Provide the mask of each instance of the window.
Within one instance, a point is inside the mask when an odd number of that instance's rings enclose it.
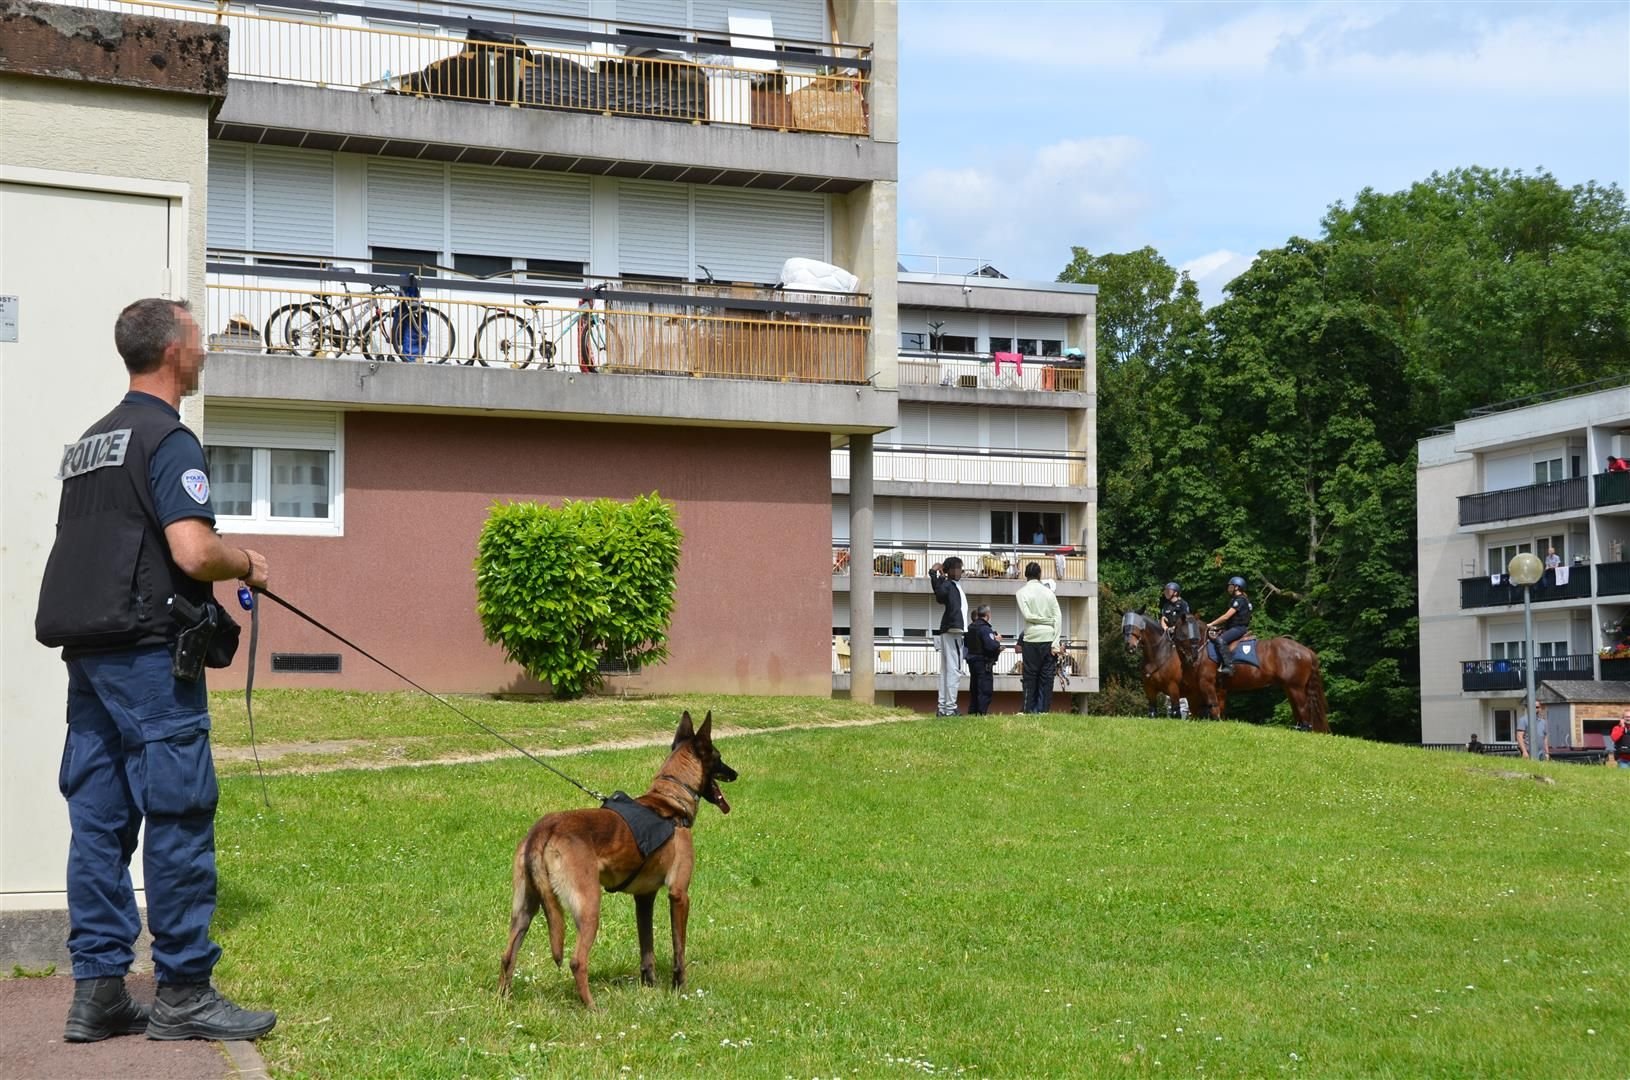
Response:
[[[1488,571],[1489,575],[1506,573],[1510,560],[1520,553],[1531,552],[1532,548],[1528,542],[1518,544],[1498,545],[1490,546],[1488,550]]]
[[[1040,545],[1057,547],[1063,544],[1064,516],[1062,512],[1014,511],[1003,510],[991,512],[991,542],[993,546],[1011,545]]]
[[[988,340],[991,353],[998,352],[1013,352],[1013,339],[1010,337],[992,337]]]
[[[439,252],[424,250],[373,246],[371,250],[373,272],[381,274],[411,272],[426,277],[434,277],[440,258]]]
[[[1493,711],[1494,718],[1495,742],[1507,743],[1513,741],[1512,725],[1513,721],[1513,711],[1508,709],[1497,709]]]
[[[1490,658],[1497,660],[1521,660],[1524,655],[1524,642],[1520,641],[1491,642],[1490,649]]]
[[[1011,545],[1014,541],[1014,516],[1012,512],[1004,510],[991,512],[991,521],[990,540],[993,545]]]
[[[977,351],[977,339],[972,335],[936,334],[931,336],[932,346],[936,351],[959,353],[973,353]]]
[[[1544,484],[1563,480],[1565,476],[1563,469],[1563,459],[1559,457],[1543,461],[1534,462],[1535,478],[1535,484]]]
[[[204,444],[218,524],[226,531],[289,534],[338,535],[342,533],[341,423],[338,413],[206,405]]]
[[[926,346],[927,335],[923,332],[901,332],[901,349],[923,351]]]
[[[514,259],[507,256],[495,256],[454,253],[453,268],[462,274],[483,278],[509,274],[514,270]]]
[[[1551,641],[1547,642],[1536,642],[1536,653],[1535,666],[1536,672],[1557,671],[1567,671],[1570,665],[1570,657],[1568,641]]]
[[[1038,356],[1057,357],[1062,355],[1062,340],[1056,339],[1019,338],[1017,352],[1027,356]]]
[[[1551,536],[1542,536],[1536,538],[1533,549],[1543,560],[1551,549],[1555,550],[1558,555],[1565,563],[1567,559],[1566,536],[1562,534]]]
[[[563,278],[580,280],[584,276],[585,265],[582,261],[539,259],[525,259],[525,269],[528,275],[556,279]]]

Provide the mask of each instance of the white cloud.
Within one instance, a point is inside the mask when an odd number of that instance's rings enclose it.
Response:
[[[1209,307],[1221,301],[1223,288],[1232,280],[1247,269],[1254,263],[1256,256],[1248,256],[1227,249],[1223,249],[1196,257],[1180,264],[1177,269],[1188,274],[1196,283],[1199,289],[1202,302]]]
[[[1235,76],[1292,75],[1302,81],[1377,86],[1557,94],[1625,92],[1630,80],[1630,9],[1623,4],[1487,5],[1290,3],[1255,6],[1072,4],[1005,5],[998,22],[985,4],[907,5],[901,47],[946,61],[952,58],[978,59],[994,71],[1020,65],[1029,69],[1076,70],[1199,79]]]
[[[902,200],[901,249],[907,252],[952,255],[986,259],[1014,276],[1051,278],[1067,263],[1071,244],[1102,248],[1133,239],[1136,223],[1155,204],[1160,185],[1141,173],[1148,148],[1142,141],[1125,135],[1061,140],[1028,153],[1011,155],[1002,167],[931,168],[905,180]]]

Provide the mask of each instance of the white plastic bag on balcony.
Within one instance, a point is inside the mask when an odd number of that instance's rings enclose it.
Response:
[[[785,290],[852,294],[858,291],[859,279],[853,274],[838,266],[807,258],[790,258],[785,261],[780,273],[780,284]]]

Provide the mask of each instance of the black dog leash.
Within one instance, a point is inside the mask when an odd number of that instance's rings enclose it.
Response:
[[[600,803],[606,802],[606,796],[584,785],[488,726],[470,716],[443,697],[431,691],[278,595],[267,589],[252,590],[274,601],[298,617],[382,667],[408,684],[446,707],[469,723],[506,744],[537,764],[547,769]],[[251,597],[251,636],[248,673],[245,690],[247,709],[253,684],[254,663],[258,633],[259,604],[253,602]],[[254,736],[251,711],[250,726],[252,745]],[[240,604],[244,598],[245,588],[240,589]]]

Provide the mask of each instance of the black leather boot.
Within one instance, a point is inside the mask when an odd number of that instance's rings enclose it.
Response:
[[[1219,637],[1216,641],[1219,656],[1217,673],[1219,677],[1229,677],[1232,672],[1232,643],[1222,641]]]
[[[148,1038],[158,1040],[206,1039],[223,1041],[252,1040],[266,1034],[276,1025],[276,1013],[245,1010],[234,1004],[207,984],[160,985],[147,1028]]]
[[[126,989],[123,977],[98,977],[76,981],[65,1029],[65,1041],[79,1043],[99,1041],[115,1035],[139,1033],[147,1028],[149,1021],[149,1008],[133,1000]]]

